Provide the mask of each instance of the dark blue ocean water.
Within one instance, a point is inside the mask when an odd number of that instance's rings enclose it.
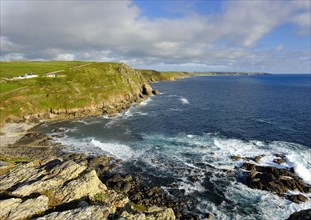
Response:
[[[143,180],[150,185],[160,186],[169,193],[176,189],[184,191],[189,203],[188,209],[198,214],[213,213],[216,219],[283,219],[288,217],[292,212],[310,207],[310,202],[298,205],[265,191],[252,190],[238,181],[234,175],[228,175],[224,170],[233,170],[243,162],[230,160],[231,155],[250,157],[264,155],[260,165],[279,166],[272,162],[277,152],[286,155],[286,163],[280,167],[294,167],[297,174],[303,178],[306,182],[311,183],[311,151],[311,90],[310,75],[269,75],[267,76],[248,76],[234,77],[230,76],[208,77],[195,77],[174,81],[154,83],[152,87],[160,91],[161,95],[153,96],[139,105],[133,106],[125,112],[114,118],[104,117],[42,125],[40,129],[50,133],[54,128],[63,127],[67,129],[65,137],[56,140],[68,145],[67,151],[83,152],[91,154],[102,154],[107,153],[124,161],[120,170],[124,172],[142,176]],[[197,176],[200,180],[196,182],[191,181],[191,176]]]

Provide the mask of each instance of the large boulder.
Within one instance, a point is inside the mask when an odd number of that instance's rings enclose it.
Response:
[[[55,191],[51,196],[52,201],[50,201],[50,204],[54,206],[55,205],[66,203],[86,197],[92,198],[96,195],[102,193],[102,192],[107,190],[107,188],[99,179],[95,171],[95,170],[90,171],[90,172],[85,174],[79,178],[71,181],[67,184],[58,190]]]

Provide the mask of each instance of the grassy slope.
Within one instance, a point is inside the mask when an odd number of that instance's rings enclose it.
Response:
[[[139,88],[145,81],[139,73],[124,65],[116,63],[92,63],[86,67],[74,68],[87,63],[77,62],[2,62],[0,65],[0,123],[3,123],[5,119],[11,116],[16,117],[21,117],[25,115],[40,112],[47,112],[51,109],[68,109],[84,107],[101,103],[112,96],[120,94],[128,94]],[[30,72],[40,75],[40,77],[13,81],[4,80],[4,78],[15,76]],[[66,70],[60,74],[67,77],[51,78],[47,78],[43,77],[46,72],[57,71],[62,69]]]
[[[175,80],[175,79],[188,77],[190,76],[188,73],[184,72],[161,72],[153,70],[142,70],[138,69],[137,71],[139,71],[147,81],[151,82],[167,80]]]
[[[141,89],[142,84],[147,82],[166,80],[173,80],[178,78],[189,77],[188,73],[178,72],[161,72],[150,70],[134,70],[124,64],[116,63],[90,62],[82,62],[78,61],[68,62],[0,62],[0,125],[4,123],[7,118],[19,118],[31,114],[48,112],[52,109],[71,109],[80,108],[102,104],[106,100],[110,100],[115,97],[132,94],[136,91]],[[22,75],[28,73],[32,73],[40,76],[36,78],[17,80],[11,81],[6,79],[13,77]],[[65,76],[66,77],[48,78],[44,77],[46,73],[59,70],[65,70],[57,74]]]

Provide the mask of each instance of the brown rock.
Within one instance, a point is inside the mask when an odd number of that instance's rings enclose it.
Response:
[[[155,95],[159,95],[161,93],[157,90],[152,90],[152,94]]]
[[[280,158],[276,158],[278,159],[274,159],[273,162],[279,164],[285,163],[285,160]]]
[[[290,195],[286,196],[287,199],[291,201],[296,203],[300,203],[304,202],[308,200],[307,197],[303,196],[305,195],[297,194],[299,195]]]
[[[230,157],[232,158],[231,159],[235,161],[240,160],[242,158],[240,156],[234,155]]]

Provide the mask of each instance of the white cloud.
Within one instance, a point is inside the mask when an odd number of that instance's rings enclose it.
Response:
[[[138,7],[130,1],[1,1],[1,57],[15,57],[19,53],[29,59],[46,59],[67,60],[78,59],[112,61],[125,60],[133,65],[146,64],[153,65],[163,63],[173,65],[189,63],[212,67],[213,66],[221,66],[225,63],[232,68],[236,67],[247,66],[251,63],[259,63],[255,60],[267,59],[253,49],[264,36],[272,31],[277,27],[284,24],[294,24],[300,34],[309,34],[310,24],[310,1],[284,1],[228,1],[219,14],[203,15],[190,13],[178,18],[149,18],[142,16]],[[269,59],[274,59],[266,48]],[[275,49],[279,52],[285,52],[280,49]],[[245,60],[251,60],[248,64]],[[300,56],[309,56],[305,54]]]
[[[3,56],[1,54],[0,59],[0,61],[14,61],[27,60],[24,55],[25,54],[19,53],[10,53],[8,54],[7,54]]]
[[[284,49],[284,45],[278,45],[275,50],[279,52],[283,50]]]
[[[66,53],[68,54],[57,54],[55,58],[52,60],[56,60],[63,61],[61,60],[66,61],[71,61],[75,60],[75,56],[74,54],[70,54]]]

